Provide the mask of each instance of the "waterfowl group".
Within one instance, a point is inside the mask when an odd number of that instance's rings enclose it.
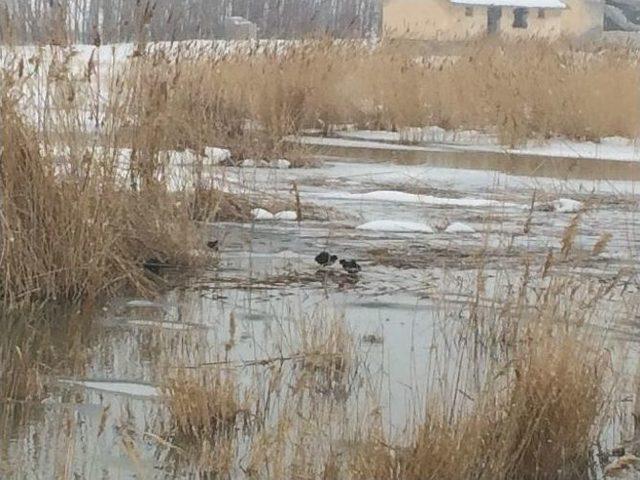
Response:
[[[325,251],[323,251],[315,256],[315,262],[323,269],[331,266],[338,262],[347,274],[353,276],[358,274],[362,269],[355,259],[338,259],[338,256]],[[162,272],[163,269],[170,267],[168,263],[154,256],[147,259],[143,262],[143,268],[153,274],[158,275]],[[211,240],[208,240],[205,244],[207,248],[215,252],[219,251],[219,241],[215,239]]]
[[[333,265],[338,259],[338,255],[333,255],[326,251],[322,251],[315,257],[315,261],[323,268]],[[346,272],[350,275],[355,275],[361,271],[361,266],[354,260],[340,259],[339,263]]]

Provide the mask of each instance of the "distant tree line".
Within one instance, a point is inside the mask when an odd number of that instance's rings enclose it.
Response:
[[[260,38],[296,38],[311,35],[329,35],[342,38],[361,38],[377,31],[379,27],[381,0],[0,0],[1,15],[0,24],[0,40],[4,42],[25,43],[110,43],[143,40],[157,41],[164,40],[207,39],[224,38],[224,18],[228,16],[241,16],[258,24]]]

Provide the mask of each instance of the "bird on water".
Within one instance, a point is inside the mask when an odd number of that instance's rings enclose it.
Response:
[[[341,259],[339,263],[348,274],[353,275],[358,273],[361,271],[361,267],[355,260],[351,259],[352,260]]]
[[[317,262],[320,266],[325,267],[333,265],[338,259],[337,255],[332,255],[328,252],[324,251],[320,252],[315,258],[316,264]]]

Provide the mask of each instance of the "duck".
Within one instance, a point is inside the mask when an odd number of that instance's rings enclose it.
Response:
[[[355,260],[351,259],[352,260],[341,259],[339,262],[340,264],[347,273],[351,275],[355,275],[361,271],[361,267]]]
[[[317,262],[320,266],[325,267],[333,265],[338,259],[339,258],[335,255],[331,255],[329,252],[325,251],[320,252],[315,258],[316,264]]]
[[[160,260],[156,257],[152,257],[144,261],[143,266],[144,269],[156,275],[160,274],[162,268],[167,266],[166,263]]]

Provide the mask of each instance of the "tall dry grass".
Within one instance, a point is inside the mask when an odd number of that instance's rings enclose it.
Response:
[[[131,83],[150,85],[149,95],[137,97],[136,111],[142,111],[161,102],[163,114],[149,120],[149,127],[169,143],[199,145],[207,138],[248,150],[259,144],[263,150],[278,149],[282,136],[310,128],[329,131],[334,124],[354,124],[362,128],[396,130],[408,127],[435,125],[448,129],[472,129],[495,132],[503,143],[513,145],[532,138],[543,139],[557,135],[577,139],[597,140],[614,135],[636,137],[640,122],[638,61],[632,50],[614,46],[577,50],[567,43],[530,40],[508,41],[482,40],[457,48],[454,56],[433,56],[427,48],[418,51],[401,43],[372,46],[354,42],[317,41],[212,54],[188,55],[189,47],[184,47],[183,55],[176,49],[136,58],[133,62]]]
[[[127,190],[115,176],[97,173],[97,159],[91,157],[71,156],[64,159],[73,166],[71,175],[60,175],[54,158],[42,153],[37,141],[38,135],[21,121],[20,117],[5,104],[1,112],[2,166],[0,173],[2,192],[1,234],[2,248],[0,288],[4,305],[15,305],[23,302],[54,301],[73,301],[110,292],[125,285],[142,287],[149,284],[140,266],[147,258],[156,257],[175,264],[187,264],[189,247],[194,247],[196,238],[185,211],[179,209],[166,191],[150,188],[138,192]]]
[[[376,422],[360,434],[355,448],[350,450],[348,468],[353,478],[408,479],[575,479],[592,478],[601,467],[594,460],[592,450],[599,440],[604,419],[612,412],[610,359],[602,334],[586,326],[593,318],[594,304],[606,298],[605,290],[595,291],[579,282],[553,277],[534,302],[528,293],[516,290],[497,306],[469,305],[470,312],[479,311],[478,315],[470,315],[469,331],[462,337],[465,344],[455,356],[445,362],[461,360],[452,377],[460,379],[445,389],[441,398],[434,387],[428,390],[423,420],[414,419],[410,435],[399,441],[389,437],[383,426]],[[527,292],[536,279],[526,270],[521,281]]]
[[[299,319],[290,347],[296,350],[256,362],[224,362],[206,366],[201,373],[188,372],[172,380],[166,399],[173,421],[187,435],[170,439],[182,449],[185,439],[200,448],[191,468],[203,462],[230,476],[241,471],[250,478],[327,478],[398,480],[451,479],[555,479],[574,480],[587,478],[600,468],[592,453],[613,408],[611,392],[612,374],[602,332],[587,325],[597,313],[596,303],[605,298],[604,290],[551,273],[552,279],[541,285],[535,269],[525,269],[519,281],[523,288],[497,292],[501,302],[487,303],[483,293],[463,307],[465,320],[456,328],[450,324],[435,333],[451,350],[450,356],[435,353],[428,370],[429,378],[416,378],[416,391],[426,386],[422,412],[408,413],[407,422],[391,434],[384,409],[396,409],[396,403],[387,406],[371,371],[354,348],[353,334],[343,323],[324,318],[310,325]],[[233,372],[243,379],[243,386],[220,380]],[[210,453],[220,443],[220,456]],[[242,396],[243,389],[253,392],[250,397]],[[249,428],[240,429],[243,418]],[[221,378],[217,368],[225,369]]]
[[[25,67],[24,59],[9,64],[2,79],[3,92],[0,98],[0,139],[2,146],[0,158],[0,268],[0,291],[2,308],[38,303],[92,301],[126,287],[149,290],[155,283],[142,269],[145,261],[152,259],[172,265],[185,266],[204,261],[203,257],[193,256],[204,244],[193,218],[206,216],[194,190],[188,186],[177,188],[165,173],[167,166],[158,149],[136,151],[130,148],[128,157],[123,154],[121,139],[113,132],[125,120],[122,110],[108,107],[124,99],[115,87],[112,97],[105,94],[92,56],[87,65],[82,65],[80,74],[74,72],[72,52],[64,50],[38,51],[28,60],[33,68]],[[88,125],[87,112],[99,112],[103,107],[102,128],[96,132],[93,125]],[[216,209],[225,200],[218,196],[208,199],[207,211]]]
[[[15,64],[3,79],[2,116],[2,295],[5,305],[25,301],[77,299],[114,290],[122,285],[149,286],[137,267],[148,257],[184,265],[197,237],[188,220],[219,218],[221,209],[238,218],[247,215],[249,205],[197,180],[195,190],[178,195],[169,189],[163,150],[191,148],[196,153],[212,145],[231,147],[237,158],[277,157],[291,149],[283,137],[313,127],[329,132],[333,125],[349,123],[365,128],[400,129],[413,126],[438,125],[448,128],[473,128],[497,133],[504,143],[515,144],[529,138],[559,135],[590,140],[612,135],[635,136],[640,121],[637,62],[631,52],[620,48],[578,51],[565,44],[550,44],[531,40],[512,43],[482,42],[469,44],[450,57],[433,57],[398,44],[371,46],[356,42],[319,41],[269,45],[223,52],[190,51],[190,45],[137,50],[120,75],[114,63],[110,76],[99,70],[93,54],[85,66],[73,66],[73,53],[60,49]],[[119,156],[103,153],[129,147],[131,162],[126,168],[129,185],[123,185]],[[89,111],[99,132],[85,128]],[[36,81],[32,97],[25,95],[27,83]]]

